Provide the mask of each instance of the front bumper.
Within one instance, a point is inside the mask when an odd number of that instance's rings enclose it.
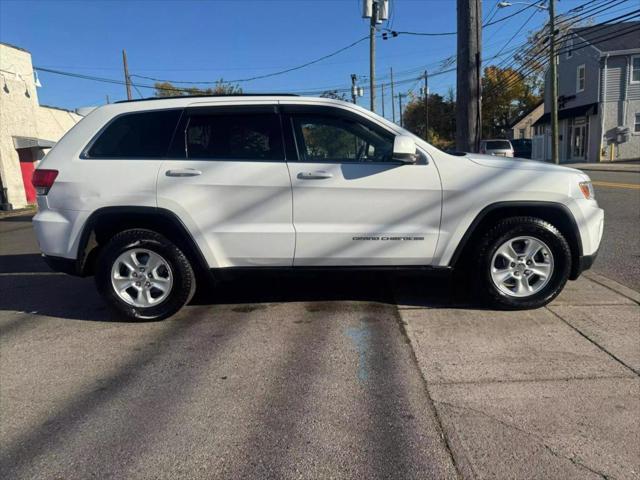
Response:
[[[574,269],[573,267],[570,277],[571,280],[575,280],[585,271],[590,269],[594,263],[597,257],[599,250],[596,250],[593,254],[580,256],[578,259],[577,265]]]

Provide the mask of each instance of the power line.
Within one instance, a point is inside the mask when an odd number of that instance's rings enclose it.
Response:
[[[494,86],[494,89],[498,89],[509,88],[517,82],[521,76],[525,76],[536,71],[537,67],[533,64],[541,59],[545,61],[541,62],[543,66],[548,63],[548,59],[545,58],[548,52],[548,46],[545,46],[542,50],[522,64],[521,67],[513,71],[507,79]],[[613,39],[640,30],[640,25],[635,25],[631,24],[614,32],[608,32],[581,42],[575,43],[570,47],[565,47],[557,50],[558,56],[569,51],[574,51],[586,48],[595,42]],[[640,8],[625,15],[634,15],[628,19],[634,19],[639,17]],[[600,24],[590,28],[600,30],[605,27],[609,27],[609,24]],[[572,35],[574,32],[569,32],[558,39],[560,41]],[[493,90],[489,89],[486,93],[488,94],[493,93]]]
[[[256,76],[225,81],[227,83],[242,83],[262,79],[268,78],[288,73],[307,67],[339,54],[357,45],[365,40],[369,39],[369,34],[355,41],[350,44],[324,56],[297,66],[278,71]],[[138,75],[130,75],[133,77],[145,79],[158,82],[165,82],[183,84],[197,84],[201,85],[210,84],[215,84],[215,81],[188,81],[170,80]]]
[[[119,85],[125,85],[125,82],[116,79],[82,74],[43,67],[34,67],[34,70],[65,76],[94,81]],[[152,85],[137,83],[130,84],[136,87],[171,92],[189,92],[189,89],[177,87],[168,88],[158,87]],[[511,49],[500,51],[498,54],[483,60],[489,61],[498,57],[516,50],[527,44],[525,41],[524,43],[516,46]],[[611,22],[629,16],[639,11],[636,10],[608,20],[591,28],[596,29],[601,26]],[[434,77],[455,71],[455,67],[450,68],[445,68],[430,74],[430,77]],[[587,11],[583,11],[578,15],[571,17],[572,20],[579,17],[583,17],[596,9],[603,9],[602,5],[598,5]],[[329,89],[335,88],[327,88],[321,89],[318,87],[316,88],[298,92],[311,94],[320,93]],[[424,70],[425,65],[420,66],[400,72],[400,74],[405,73],[407,74]],[[417,78],[422,77],[412,76],[410,78],[399,80],[395,83],[399,84],[415,82]],[[317,62],[334,55],[338,54],[340,50],[321,58],[308,63],[308,64]],[[609,1],[605,6],[618,5],[628,0],[622,0],[622,2]],[[582,8],[586,5],[595,3],[595,0],[591,1],[574,8],[569,12],[578,8]],[[341,88],[335,89],[341,92],[348,92],[350,88]],[[296,69],[303,68],[303,66],[298,66],[291,69],[285,69],[288,71],[292,71]],[[351,46],[369,37],[367,36],[351,44]],[[381,76],[379,80],[386,80],[385,76]],[[521,68],[527,66],[528,60]],[[557,40],[563,40],[564,35]],[[350,46],[340,49],[343,51]],[[199,82],[202,83],[215,83],[213,82]],[[274,73],[280,74],[286,71]],[[150,77],[141,77],[145,79]],[[434,64],[439,62],[433,62]]]

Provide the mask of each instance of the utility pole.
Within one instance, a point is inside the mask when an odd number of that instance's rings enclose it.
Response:
[[[429,100],[428,79],[428,72],[429,71],[425,70],[424,75],[424,90],[425,112],[425,140],[429,143],[429,109],[428,104]]]
[[[395,114],[395,107],[394,98],[395,100],[394,91],[393,68],[391,67],[390,67],[390,76],[391,96],[392,116],[392,120],[395,124],[396,119]]]
[[[385,85],[383,82],[381,85],[381,104],[382,116],[384,119],[385,115],[385,106],[384,91]]]
[[[369,74],[370,84],[370,110],[375,113],[375,38],[377,30],[376,26],[384,20],[388,20],[388,14],[389,10],[388,6],[389,0],[363,0],[363,18],[367,18],[370,20],[369,31],[370,63],[370,70]]]
[[[555,35],[555,0],[549,0],[550,32],[550,56],[551,96],[551,129],[552,139],[551,137],[552,159],[553,163],[559,164],[559,147],[558,124],[558,100],[557,69],[556,58]]]
[[[458,151],[469,152],[477,151],[480,138],[481,113],[480,106],[480,60],[481,40],[480,35],[481,13],[481,0],[457,0],[457,88],[456,111],[456,147]]]
[[[351,80],[352,84],[351,89],[352,101],[355,105],[357,102],[357,95],[358,93],[356,84],[357,78],[356,74],[351,74]]]
[[[128,101],[132,99],[131,86],[131,82],[128,69],[126,50],[122,49],[123,64],[124,74],[126,87],[127,97]]]
[[[370,71],[369,75],[370,81],[370,110],[375,113],[375,43],[376,25],[378,13],[378,6],[377,2],[372,2],[372,14],[370,18],[370,36],[369,40],[370,54]]]
[[[399,123],[401,127],[403,126],[402,107],[402,97],[405,95],[401,93],[398,94],[399,108]]]
[[[110,98],[108,94],[106,94],[106,103],[108,104],[112,103],[110,101]]]

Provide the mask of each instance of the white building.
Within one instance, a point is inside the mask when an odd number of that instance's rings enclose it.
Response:
[[[72,112],[62,109],[39,104],[37,90],[30,52],[23,49],[0,42],[0,209],[22,208],[35,201],[35,193],[31,185],[31,175],[38,162],[51,147],[72,127],[83,117]]]

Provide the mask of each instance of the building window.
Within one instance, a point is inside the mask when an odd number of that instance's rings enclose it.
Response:
[[[640,113],[636,113],[635,115],[634,132],[640,133]]]
[[[585,87],[585,65],[581,65],[577,67],[577,75],[576,88],[577,92],[581,92],[584,91]]]
[[[525,138],[526,136],[526,132],[525,128],[520,128],[519,131],[519,138]]]
[[[631,57],[631,83],[640,83],[640,55],[636,55]]]
[[[572,57],[573,53],[573,38],[571,38],[567,40],[567,45],[566,58],[569,59]]]

